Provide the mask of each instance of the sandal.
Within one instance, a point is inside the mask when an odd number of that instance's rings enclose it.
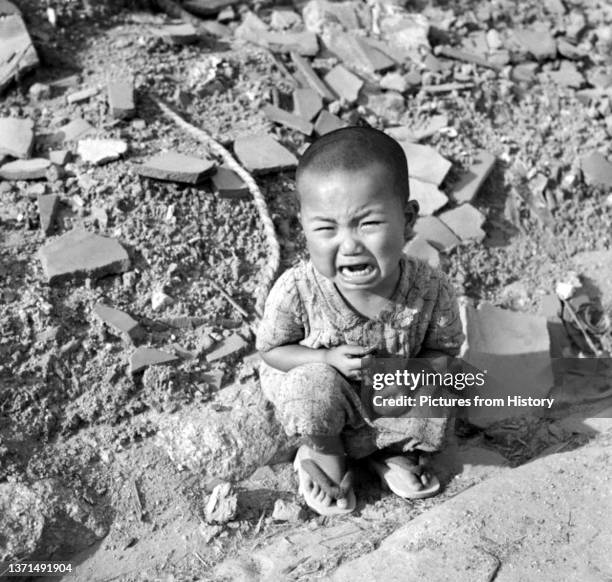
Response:
[[[396,455],[376,459],[371,457],[368,460],[369,464],[391,491],[402,498],[411,499],[420,499],[429,497],[438,493],[440,489],[440,483],[437,477],[428,472],[427,467],[423,464],[421,455],[416,455],[412,457],[404,455]],[[417,476],[423,485],[422,489],[415,489],[410,478],[411,474]],[[422,482],[424,475],[428,477],[427,483]]]
[[[353,511],[356,505],[356,498],[352,488],[353,480],[353,475],[351,471],[347,471],[339,484],[334,482],[308,455],[306,447],[302,446],[298,450],[294,463],[294,470],[298,473],[299,487],[299,492],[304,498],[307,505],[319,514],[325,516],[347,514]],[[335,500],[346,497],[347,502],[346,507],[338,507],[337,503],[326,505],[319,501],[311,491],[305,488],[306,474],[328,495]]]

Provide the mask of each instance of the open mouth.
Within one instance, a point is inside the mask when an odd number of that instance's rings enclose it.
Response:
[[[371,265],[363,263],[365,264],[358,264],[347,266],[343,266],[339,268],[340,274],[346,278],[359,278],[364,277],[370,275],[374,272],[375,268]]]

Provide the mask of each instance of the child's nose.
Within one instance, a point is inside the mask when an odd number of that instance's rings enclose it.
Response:
[[[344,254],[355,254],[360,252],[363,250],[363,246],[359,238],[356,233],[350,230],[348,230],[343,233],[341,242],[340,247],[340,251]]]

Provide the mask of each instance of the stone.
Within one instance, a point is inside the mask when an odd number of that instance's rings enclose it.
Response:
[[[310,121],[314,119],[323,107],[323,100],[320,94],[311,88],[298,88],[293,93],[293,99],[294,113],[304,119]]]
[[[582,157],[580,161],[581,167],[586,183],[591,186],[610,187],[612,184],[612,163],[605,158],[601,153],[595,151]]]
[[[352,560],[344,561],[340,567],[325,577],[332,582],[368,582],[372,580],[397,581],[408,579],[437,581],[451,579],[455,582],[529,580],[596,580],[612,568],[609,548],[612,543],[612,530],[608,517],[612,501],[608,472],[602,469],[612,460],[612,446],[604,439],[568,452],[548,455],[513,469],[501,468],[495,475],[421,513],[381,542],[375,550]],[[514,549],[510,552],[502,552],[510,543]]]
[[[235,199],[238,198],[245,198],[249,196],[249,190],[247,185],[238,174],[228,167],[220,166],[212,177],[213,184],[219,196],[223,198]]]
[[[273,105],[266,105],[263,109],[264,113],[269,120],[300,132],[307,136],[311,136],[313,129],[313,125],[308,121],[298,116],[283,110]]]
[[[302,18],[297,13],[292,10],[286,9],[275,9],[272,13],[270,21],[271,27],[278,30],[283,30],[292,28],[302,24]]]
[[[526,51],[530,53],[538,60],[544,60],[555,59],[557,55],[557,44],[550,32],[546,27],[535,27],[530,29],[514,29],[514,36],[516,40]]]
[[[184,23],[182,24],[167,24],[157,29],[157,34],[173,44],[182,45],[193,44],[199,40],[199,33],[193,25],[189,23]]]
[[[63,166],[71,160],[71,154],[70,150],[63,149],[61,150],[51,150],[48,155],[49,155],[49,160],[54,164],[59,166]]]
[[[54,233],[56,227],[55,220],[59,204],[59,197],[55,194],[44,194],[37,197],[37,202],[39,215],[40,227],[41,230],[45,236],[49,236]]]
[[[478,210],[469,203],[465,203],[456,208],[443,213],[438,217],[463,241],[473,241],[480,242],[485,238],[486,234],[481,228],[485,221],[485,216]]]
[[[588,78],[589,82],[595,87],[601,89],[606,89],[612,87],[612,72],[598,70],[589,73]]]
[[[125,141],[116,139],[88,139],[79,141],[77,153],[81,157],[83,161],[96,165],[102,165],[112,161],[116,160],[127,151],[127,144]]]
[[[43,246],[38,253],[47,282],[53,284],[72,279],[98,278],[106,275],[122,273],[130,268],[130,260],[127,252],[117,240],[90,233],[79,229],[73,229]]]
[[[363,91],[358,103],[377,116],[385,120],[385,124],[390,124],[399,123],[401,117],[405,110],[405,99],[401,94],[395,91]]]
[[[292,61],[297,69],[304,77],[312,89],[316,91],[325,101],[333,101],[337,99],[337,97],[329,87],[323,82],[312,68],[308,61],[300,55],[293,51],[291,54]]]
[[[120,310],[113,308],[98,301],[94,307],[93,313],[114,332],[121,337],[128,343],[131,344],[138,340],[142,339],[144,335],[144,331],[138,322],[126,313]]]
[[[432,267],[437,268],[440,263],[440,259],[438,251],[432,246],[431,246],[423,236],[417,234],[404,246],[403,251],[406,255],[420,259],[426,262]]]
[[[285,53],[295,52],[300,55],[314,57],[319,51],[319,46],[317,38],[315,34],[308,32],[279,32],[265,31],[258,35],[255,40],[250,41],[264,46],[275,52],[287,52]]]
[[[361,28],[361,21],[359,16],[358,7],[355,2],[348,1],[340,2],[330,2],[326,0],[310,0],[304,7],[302,13],[306,29],[317,34],[321,35],[331,26],[335,27],[338,26],[345,30],[356,30]]]
[[[29,158],[34,142],[33,121],[29,119],[20,119],[12,117],[4,117],[0,119],[0,156],[7,155],[17,158]]]
[[[205,519],[208,523],[217,524],[224,524],[234,519],[237,514],[238,497],[231,484],[225,482],[215,486],[207,502],[204,513]]]
[[[471,202],[476,196],[493,169],[495,165],[495,156],[484,150],[480,150],[474,155],[472,164],[467,171],[463,174],[458,182],[454,185],[450,194],[453,200],[460,204],[467,202]]]
[[[423,181],[432,183],[439,186],[452,166],[451,162],[442,157],[434,148],[408,142],[401,142],[400,144],[404,150],[408,163],[409,176]]]
[[[560,68],[556,71],[551,71],[547,73],[549,78],[555,83],[564,87],[579,88],[585,83],[585,78],[576,68],[575,64],[567,61],[562,61]]]
[[[419,51],[430,48],[429,37],[430,24],[426,16],[418,13],[409,13],[401,11],[389,11],[385,17],[381,18],[380,27],[384,32],[384,36],[394,54],[404,59],[413,59],[418,62],[420,59]]]
[[[295,156],[280,144],[270,135],[255,135],[236,139],[234,146],[234,152],[242,164],[250,172],[257,174],[263,174],[276,171],[289,170],[294,169],[297,164],[297,160]]]
[[[358,77],[349,71],[342,65],[336,65],[330,72],[325,75],[324,80],[327,84],[340,98],[344,99],[349,103],[354,103],[357,99],[360,91],[364,84],[363,80]]]
[[[395,61],[386,55],[363,39],[350,34],[335,30],[323,36],[324,43],[329,50],[338,56],[339,59],[348,67],[360,73],[364,73],[370,75],[376,73],[385,71],[395,66]]]
[[[504,310],[483,301],[477,310],[467,303],[462,308],[465,324],[467,348],[462,357],[469,365],[486,372],[486,380],[484,386],[471,388],[469,396],[479,395],[484,398],[500,398],[507,402],[507,397],[512,396],[540,398],[546,398],[554,382],[549,348],[550,348],[546,317]],[[485,426],[505,418],[538,414],[538,409],[509,406],[471,407],[467,409],[469,421],[478,426]]]
[[[391,72],[384,75],[379,84],[382,89],[392,90],[397,91],[401,93],[405,92],[409,88],[409,84],[405,76],[399,73],[395,72]]]
[[[31,98],[38,101],[43,100],[50,98],[51,94],[51,88],[49,85],[41,83],[35,83],[29,88],[28,93]]]
[[[120,119],[128,119],[133,116],[135,112],[134,93],[133,80],[119,80],[117,79],[109,82],[107,86],[108,100],[111,115],[115,118]]]
[[[577,46],[573,43],[569,42],[564,38],[559,38],[557,41],[557,47],[559,54],[565,58],[569,59],[578,60],[588,57],[588,52],[581,46]]]
[[[538,67],[538,63],[520,63],[513,67],[511,74],[512,80],[520,82],[531,83],[535,81],[536,77],[535,73]]]
[[[206,358],[209,363],[228,358],[234,357],[241,354],[249,345],[239,334],[233,334],[226,338],[217,346],[206,355]]]
[[[95,128],[85,120],[81,118],[76,118],[60,128],[58,131],[57,138],[59,142],[67,142],[74,141],[82,137],[95,130]]]
[[[77,92],[69,94],[67,97],[67,102],[70,104],[79,103],[88,100],[92,97],[96,96],[99,92],[99,87],[90,87],[81,90]]]
[[[325,109],[323,109],[318,116],[314,126],[314,130],[317,136],[321,136],[331,132],[332,131],[348,126],[348,123],[336,116],[330,113]]]
[[[181,4],[184,9],[191,13],[204,18],[216,15],[226,8],[231,7],[237,4],[237,0],[187,0]]]
[[[141,165],[135,167],[136,173],[141,176],[161,180],[190,184],[197,184],[204,180],[214,169],[215,165],[213,161],[206,158],[198,158],[184,154],[170,151],[171,152],[163,152],[154,156]]]
[[[158,311],[164,307],[173,303],[173,299],[163,291],[159,289],[155,289],[152,293],[151,298],[151,306],[154,311]]]
[[[48,159],[40,158],[35,158],[24,160],[18,160],[4,164],[0,168],[0,176],[6,180],[25,180],[45,178],[47,169],[52,164]]]
[[[294,502],[277,499],[274,504],[272,519],[275,521],[294,523],[299,523],[305,520],[306,516],[306,513],[300,505]]]
[[[0,52],[0,92],[4,91],[9,84],[16,78],[20,78],[39,64],[38,56],[20,12],[18,11],[0,15]]]
[[[416,200],[419,204],[419,215],[426,216],[433,214],[438,210],[447,204],[448,200],[447,196],[437,188],[434,184],[411,178],[409,179],[410,195],[410,199]]]
[[[385,132],[399,142],[406,141],[415,142],[415,143],[432,136],[448,126],[448,116],[443,115],[434,115],[426,119],[421,123],[412,127],[402,126],[385,128]]]
[[[138,347],[132,354],[130,357],[130,374],[136,374],[144,370],[150,366],[171,364],[181,360],[176,356],[169,353],[152,348],[144,347]]]
[[[434,247],[441,251],[449,251],[461,243],[460,239],[438,218],[433,216],[428,216],[424,217],[419,217],[414,227],[414,232],[420,235]]]

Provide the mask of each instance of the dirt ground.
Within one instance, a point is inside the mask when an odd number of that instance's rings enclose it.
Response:
[[[268,51],[212,38],[187,46],[172,46],[151,32],[167,18],[143,3],[56,1],[58,25],[52,28],[39,1],[17,0],[41,56],[42,66],[5,92],[0,104],[0,117],[12,115],[34,118],[38,133],[52,132],[74,117],[83,116],[103,135],[129,141],[127,159],[92,168],[75,164],[72,173],[48,185],[49,192],[61,193],[63,228],[81,226],[120,239],[133,260],[130,272],[80,284],[46,285],[36,253],[43,242],[30,182],[0,182],[0,483],[27,484],[42,480],[69,500],[53,514],[57,529],[48,534],[55,559],[88,560],[98,550],[96,580],[215,580],[211,569],[225,559],[295,527],[269,518],[276,498],[295,499],[296,484],[289,464],[276,465],[239,484],[239,517],[223,527],[206,524],[203,515],[208,491],[197,475],[179,471],[154,443],[160,415],[195,409],[225,386],[254,377],[254,369],[239,358],[209,365],[203,356],[202,338],[211,335],[221,340],[237,330],[254,345],[251,328],[210,283],[215,282],[252,314],[268,254],[259,216],[252,201],[220,199],[208,184],[196,187],[142,180],[131,165],[165,148],[203,155],[205,148],[166,119],[152,102],[152,96],[180,105],[185,117],[223,143],[259,130],[271,131],[294,153],[306,141],[302,135],[270,124],[260,110],[276,90],[287,99],[291,88]],[[475,206],[487,215],[485,243],[460,246],[441,258],[460,295],[536,314],[542,299],[566,273],[569,259],[579,251],[611,249],[612,206],[607,189],[585,185],[577,168],[578,158],[595,149],[612,155],[612,145],[603,114],[576,97],[576,90],[543,81],[527,87],[479,71],[473,91],[434,96],[410,95],[399,122],[411,126],[435,112],[447,115],[455,131],[436,134],[427,141],[454,164],[447,184],[453,185],[479,148],[497,155],[498,162]],[[516,466],[552,447],[567,450],[583,444],[587,437],[556,432],[550,419],[508,422],[477,433],[460,432],[458,443],[483,446],[501,454]],[[442,496],[419,504],[407,504],[384,493],[365,471],[358,493],[371,529],[364,546],[335,548],[319,574],[370,549],[403,522],[450,497],[467,484],[450,481]],[[148,345],[162,347],[172,344],[197,355],[174,368],[137,378],[128,373],[129,347],[94,316],[91,307],[101,299],[136,316],[146,329]],[[134,75],[139,123],[114,121],[105,110],[103,94],[82,104],[68,105],[63,94],[37,103],[27,93],[33,82],[47,83],[77,74],[79,87],[96,85],[129,73]],[[280,237],[282,268],[292,264],[306,253],[297,224],[292,173],[258,177]],[[560,194],[547,226],[526,206],[521,207],[519,228],[506,218],[506,201],[539,172],[551,178]],[[467,21],[485,3],[498,8],[500,21],[516,26],[551,17],[539,1],[519,2],[433,2]],[[587,16],[587,36],[612,23],[612,15],[603,2],[567,2]],[[608,44],[584,67],[612,67],[612,53]],[[154,312],[150,292],[160,289],[170,296],[173,302]],[[311,514],[296,527],[313,530],[330,524]],[[107,224],[94,220],[94,207],[106,210]],[[309,579],[305,569],[288,574],[288,579]],[[82,526],[89,534],[68,533],[70,523]],[[569,174],[578,176],[570,189],[562,186]],[[263,2],[256,5],[264,17],[271,4]],[[383,119],[369,116],[369,123],[383,128]]]

